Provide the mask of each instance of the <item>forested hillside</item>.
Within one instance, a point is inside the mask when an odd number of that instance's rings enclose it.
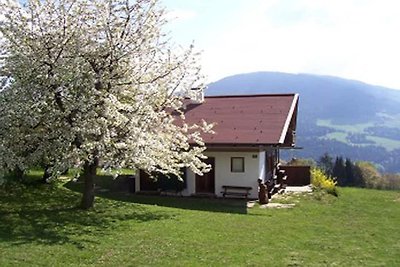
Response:
[[[300,100],[297,139],[297,145],[305,148],[299,151],[290,152],[287,156],[308,157],[316,159],[326,152],[332,155],[339,155],[357,160],[368,160],[379,164],[383,171],[392,172],[400,172],[400,91],[367,84],[357,81],[343,79],[335,77],[304,74],[294,74],[271,72],[256,72],[258,73],[241,74],[225,78],[209,85],[206,94],[211,95],[257,94],[270,93],[300,93]]]

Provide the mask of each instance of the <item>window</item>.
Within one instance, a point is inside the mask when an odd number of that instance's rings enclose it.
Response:
[[[244,157],[232,157],[231,160],[231,172],[244,172]]]

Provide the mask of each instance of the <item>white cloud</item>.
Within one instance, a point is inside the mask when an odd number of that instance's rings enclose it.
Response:
[[[323,1],[297,0],[295,7],[292,1],[261,1],[238,14],[236,23],[222,29],[209,29],[221,31],[217,39],[205,41],[203,60],[205,70],[211,81],[231,74],[262,70],[315,73],[333,75],[362,80],[366,82],[392,87],[400,88],[400,75],[396,75],[400,69],[400,37],[397,33],[400,27],[400,17],[396,13],[398,9],[395,1]]]

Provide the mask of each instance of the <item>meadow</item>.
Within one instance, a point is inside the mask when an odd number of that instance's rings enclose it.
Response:
[[[349,188],[339,188],[339,198],[321,192],[299,195],[286,195],[272,202],[293,203],[295,207],[288,209],[276,209],[262,208],[257,204],[248,209],[245,200],[213,199],[152,196],[110,191],[98,189],[95,210],[85,211],[76,208],[80,198],[79,185],[71,182],[66,184],[17,186],[0,191],[0,266],[400,266],[400,192]]]

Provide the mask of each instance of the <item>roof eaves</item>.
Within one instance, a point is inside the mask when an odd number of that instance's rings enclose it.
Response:
[[[234,147],[249,146],[259,147],[268,146],[279,146],[279,144],[261,143],[206,143],[205,145],[206,147],[219,146],[223,147],[224,146],[230,146]]]
[[[263,97],[271,97],[294,96],[297,94],[289,93],[283,93],[281,94],[250,94],[242,95],[244,94],[232,95],[211,95],[213,96],[206,95],[205,98],[243,98]]]

